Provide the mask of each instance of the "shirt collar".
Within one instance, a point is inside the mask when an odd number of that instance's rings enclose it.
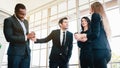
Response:
[[[17,14],[14,14],[15,18],[20,22],[24,22],[20,20],[16,15]]]
[[[61,33],[65,32],[66,34],[67,30],[63,31],[61,28],[60,31]]]

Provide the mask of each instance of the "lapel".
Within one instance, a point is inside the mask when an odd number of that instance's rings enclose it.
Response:
[[[17,26],[17,27],[21,28],[21,29],[24,35],[24,31],[21,25],[15,16],[13,15],[14,20]],[[24,19],[24,23],[26,29],[27,32],[27,24],[25,24],[26,23]]]
[[[66,43],[68,39],[69,33],[70,32],[66,31],[66,36],[65,41],[65,45],[66,47]],[[58,34],[59,38],[58,36],[59,40],[58,39],[60,46],[62,46],[61,42],[60,41],[60,30],[59,30]]]
[[[68,41],[69,33],[70,32],[66,31],[66,36],[65,45],[66,43],[67,41],[68,43],[67,39]]]
[[[57,33],[58,41],[61,47],[60,36],[60,28]]]
[[[24,24],[26,29],[26,33],[28,33],[28,25],[27,24],[28,22],[24,20]]]

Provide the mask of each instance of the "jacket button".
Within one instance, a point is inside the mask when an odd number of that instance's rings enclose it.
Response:
[[[58,54],[61,55],[62,55],[62,53]]]

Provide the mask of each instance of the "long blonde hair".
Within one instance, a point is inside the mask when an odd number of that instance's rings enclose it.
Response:
[[[94,2],[91,6],[91,8],[94,13],[99,13],[102,17],[102,19],[103,23],[102,21],[104,28],[105,31],[108,39],[109,38],[111,37],[111,31],[110,27],[106,14],[102,5],[100,2]]]

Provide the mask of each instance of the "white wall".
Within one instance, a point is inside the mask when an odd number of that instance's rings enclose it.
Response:
[[[25,4],[25,5],[27,9],[27,11],[30,11],[35,9],[48,3],[52,1],[55,1],[53,0],[0,0],[0,10],[6,11],[7,12],[11,14],[15,13],[14,12],[14,8],[16,4],[17,3],[21,3]]]
[[[0,0],[0,10],[2,10],[11,14],[14,12],[14,8],[16,1],[14,0]]]

